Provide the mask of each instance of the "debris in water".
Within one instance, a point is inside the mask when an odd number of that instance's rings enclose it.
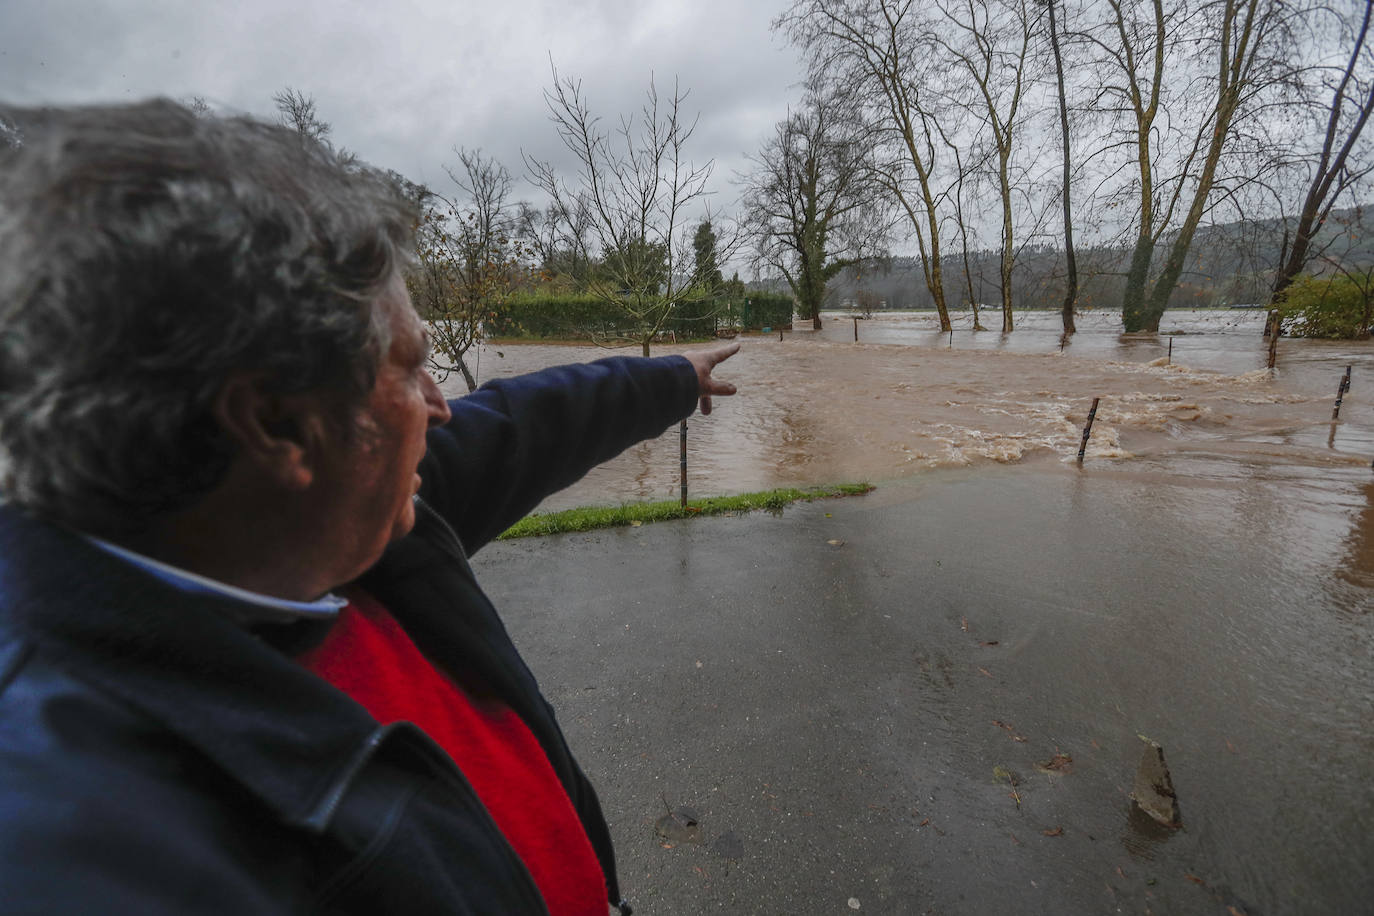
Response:
[[[841,539],[831,539],[826,542],[829,546],[839,547],[844,545],[845,541]]]
[[[855,910],[859,910],[861,906],[860,902],[856,897],[852,897],[848,899],[847,904],[849,908]]]
[[[1021,743],[1025,742],[1029,739],[1016,733],[1011,725],[1000,720],[993,720],[992,724],[1007,731],[1012,740]]]
[[[689,807],[680,806],[659,819],[655,825],[655,832],[660,838],[677,843],[690,843],[699,844],[703,841],[697,813]]]
[[[1146,743],[1135,778],[1133,791],[1130,797],[1138,808],[1160,824],[1173,828],[1181,826],[1178,805],[1169,770],[1165,762],[1162,747],[1150,739],[1140,736]]]
[[[1042,834],[1047,837],[1058,837],[1063,835],[1064,831],[1063,827],[1062,826],[1057,826],[1051,829],[1042,830]]]
[[[1067,773],[1072,772],[1072,756],[1062,753],[1056,753],[1050,760],[1037,764],[1036,769],[1044,773]]]
[[[1021,806],[1021,800],[1017,787],[1021,782],[1020,775],[999,765],[994,767],[994,777],[997,782],[1006,782],[1011,789],[1009,796],[1014,799],[1018,808]]]

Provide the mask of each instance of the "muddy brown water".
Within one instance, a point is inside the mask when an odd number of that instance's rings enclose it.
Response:
[[[737,397],[718,400],[714,414],[689,420],[689,496],[707,496],[770,488],[867,480],[876,483],[948,467],[1073,461],[1093,397],[1101,399],[1085,459],[1118,467],[1244,477],[1252,463],[1356,470],[1374,460],[1374,344],[1282,339],[1276,373],[1264,368],[1267,345],[1261,336],[1262,312],[1228,310],[1167,313],[1159,335],[1121,335],[1119,313],[1093,312],[1080,316],[1073,341],[1061,350],[1057,314],[1024,314],[1012,335],[955,327],[952,344],[931,313],[904,313],[857,321],[830,315],[820,333],[802,330],[741,338],[742,351],[718,370],[741,389]],[[545,502],[541,510],[676,497],[680,494],[677,429],[636,447]],[[636,350],[534,345],[487,345],[475,357],[479,381]],[[1334,431],[1328,421],[1344,366],[1353,364],[1354,382]],[[443,386],[452,397],[463,393],[462,381],[454,375]],[[679,352],[684,348],[664,344],[654,354]]]
[[[880,490],[837,511],[815,505],[789,510],[790,527],[712,519],[719,548],[655,531],[652,537],[684,545],[698,568],[723,569],[761,538],[798,557],[813,549],[852,551],[853,560],[810,574],[786,563],[751,565],[728,601],[704,584],[709,641],[678,662],[693,677],[709,652],[737,656],[738,670],[674,691],[673,646],[705,638],[687,617],[674,631],[651,610],[674,602],[679,559],[637,553],[635,535],[609,532],[567,541],[572,580],[606,552],[644,567],[633,617],[605,606],[606,579],[560,587],[586,621],[558,619],[553,608],[511,621],[594,772],[613,819],[637,896],[682,893],[654,911],[701,912],[703,899],[762,914],[795,863],[756,857],[781,824],[760,820],[737,876],[704,891],[700,874],[662,849],[651,824],[664,810],[635,780],[659,787],[663,768],[623,760],[594,725],[623,730],[624,705],[586,687],[588,660],[560,672],[568,632],[605,619],[606,640],[648,629],[647,642],[616,663],[639,673],[611,676],[602,689],[622,692],[653,681],[669,706],[700,695],[708,711],[643,734],[647,752],[686,755],[739,711],[777,715],[798,691],[830,695],[801,671],[779,670],[765,646],[803,638],[806,627],[784,613],[774,626],[745,627],[737,603],[763,609],[794,585],[799,608],[816,592],[854,592],[842,625],[822,614],[807,625],[835,632],[807,650],[832,691],[851,679],[842,708],[863,709],[875,681],[913,693],[904,716],[935,716],[918,744],[875,731],[864,753],[890,764],[894,785],[921,755],[937,755],[942,814],[960,828],[944,846],[931,846],[919,818],[864,832],[846,819],[859,783],[816,730],[816,713],[796,711],[793,777],[800,787],[831,786],[834,817],[860,834],[807,833],[817,867],[855,875],[883,867],[882,890],[862,894],[865,911],[912,912],[901,900],[926,899],[940,912],[1374,912],[1369,819],[1374,808],[1374,344],[1281,339],[1271,374],[1258,313],[1241,311],[1168,312],[1160,335],[1122,336],[1117,314],[1088,312],[1061,351],[1057,315],[1023,315],[1011,336],[957,324],[952,343],[926,312],[859,320],[829,315],[822,330],[744,337],[740,353],[717,371],[741,390],[689,424],[689,485],[692,496],[868,479]],[[1082,790],[1039,793],[1062,801],[1069,835],[1091,835],[1026,871],[1001,851],[1027,841],[1022,809],[1007,803],[988,768],[1023,750],[991,721],[1008,722],[1031,738],[1019,769],[1035,780],[1034,761],[1072,747]],[[677,428],[614,459],[540,509],[677,497]],[[1182,834],[1161,834],[1124,819],[1139,731],[1162,742],[1181,773]],[[543,609],[557,559],[502,570],[535,547],[514,542],[478,555],[503,604]],[[477,369],[481,380],[610,355],[593,347],[484,346]],[[761,778],[768,762],[718,749],[708,772],[728,791]],[[868,570],[889,544],[878,536],[913,545],[900,567]],[[1082,471],[1074,460],[1091,398],[1102,398]],[[1032,904],[1026,880],[1044,875],[1059,889]],[[1346,365],[1353,375],[1335,427],[1330,412]],[[844,912],[845,891],[835,904],[798,904],[791,912]],[[929,815],[936,798],[912,795],[911,804]],[[722,747],[746,747],[750,723]],[[927,682],[943,685],[949,698],[933,701]],[[898,617],[912,594],[921,613]],[[921,647],[917,665],[904,655],[909,641]],[[868,735],[859,719],[842,729]]]

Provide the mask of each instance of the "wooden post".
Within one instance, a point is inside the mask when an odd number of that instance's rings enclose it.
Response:
[[[1172,354],[1173,338],[1174,337],[1170,336],[1169,340],[1167,360],[1166,364],[1171,364]]]
[[[779,332],[779,341],[782,342],[783,340],[783,331],[780,327]]]
[[[1278,310],[1273,310],[1267,323],[1270,341],[1268,353],[1267,368],[1274,369],[1276,365],[1278,339],[1281,331],[1281,320]]]
[[[685,418],[680,424],[680,506],[685,509],[687,505],[688,486],[687,481],[687,423]]]
[[[853,327],[854,341],[858,343],[859,337],[858,332],[857,317],[853,318]]]
[[[1333,423],[1338,419],[1343,400],[1343,395],[1349,390],[1352,366],[1348,365],[1340,381],[1331,419]]]
[[[1099,397],[1094,397],[1087,419],[1087,422],[1083,431],[1080,447],[1077,457],[1078,464],[1082,464],[1100,399]]]

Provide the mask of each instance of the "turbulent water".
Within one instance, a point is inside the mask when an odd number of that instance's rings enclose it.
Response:
[[[1122,335],[1119,313],[1091,312],[1078,317],[1079,332],[1062,348],[1057,313],[1021,313],[1016,332],[972,331],[969,317],[959,316],[953,335],[939,333],[934,313],[896,313],[862,321],[829,314],[820,333],[801,330],[743,338],[741,352],[718,371],[739,386],[739,396],[718,400],[715,414],[689,423],[689,493],[709,495],[775,487],[866,480],[878,483],[938,468],[1000,463],[1074,462],[1092,398],[1101,398],[1085,461],[1114,469],[1244,478],[1258,465],[1326,468],[1339,475],[1368,472],[1374,448],[1374,345],[1281,339],[1276,371],[1267,370],[1262,312],[1234,310],[1167,312],[1159,335]],[[675,497],[680,492],[677,429],[635,448],[548,501],[542,509]],[[484,346],[475,359],[480,382],[563,362],[586,361],[610,354],[596,347]],[[1345,366],[1353,365],[1353,383],[1335,427],[1329,418]],[[462,393],[456,376],[445,387],[452,394]],[[681,351],[665,344],[655,354]]]

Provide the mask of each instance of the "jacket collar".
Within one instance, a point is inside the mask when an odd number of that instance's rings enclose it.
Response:
[[[83,537],[28,516],[13,507],[0,505],[0,627],[32,641],[56,663],[77,677],[108,692],[185,740],[229,773],[290,824],[318,827],[318,810],[328,802],[329,789],[348,776],[378,725],[361,706],[231,620],[233,602],[222,598],[184,593],[92,546]]]

